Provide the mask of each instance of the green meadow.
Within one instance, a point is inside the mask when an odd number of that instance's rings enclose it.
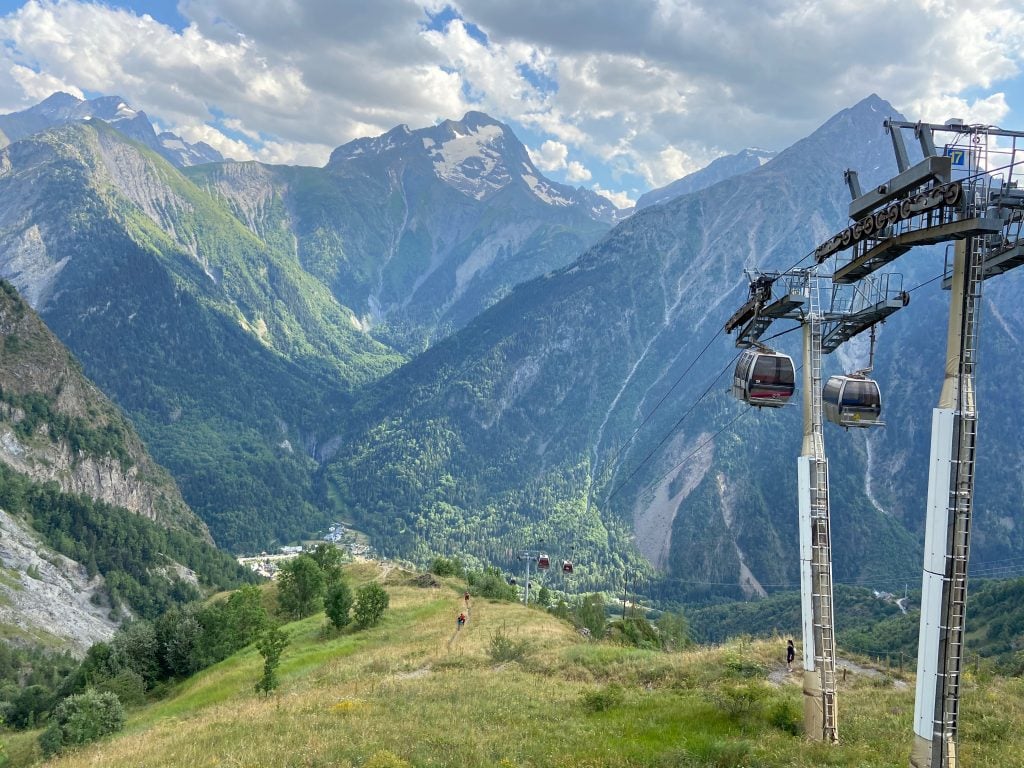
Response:
[[[281,686],[267,698],[252,689],[262,672],[262,659],[252,646],[162,693],[161,698],[131,712],[124,732],[46,763],[64,768],[319,766],[337,768],[556,766],[562,768],[820,766],[859,768],[908,765],[914,688],[913,676],[873,668],[839,650],[842,658],[860,663],[842,679],[839,694],[840,745],[828,747],[800,735],[800,676],[784,669],[784,640],[738,640],[679,652],[642,650],[585,639],[569,624],[533,607],[475,599],[466,628],[456,632],[455,619],[462,607],[462,583],[452,580],[419,587],[414,573],[362,564],[346,571],[352,584],[378,579],[391,595],[391,606],[380,626],[362,631],[331,629],[322,614],[284,626],[291,639],[280,666]],[[964,767],[1019,768],[1024,750],[1024,680],[970,672],[965,680],[961,720],[961,756]],[[12,766],[42,763],[33,733],[9,735],[6,749]]]

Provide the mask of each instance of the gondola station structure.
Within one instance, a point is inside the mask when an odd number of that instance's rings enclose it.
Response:
[[[855,170],[845,172],[852,199],[848,210],[852,224],[818,246],[814,254],[818,264],[834,263],[831,278],[836,285],[853,285],[872,276],[905,253],[918,246],[953,242],[953,259],[945,262],[943,287],[951,291],[944,373],[937,406],[933,411],[927,497],[919,647],[911,767],[916,768],[960,768],[958,749],[960,687],[966,629],[967,584],[978,427],[975,381],[983,282],[1024,264],[1024,187],[1024,133],[954,120],[941,125],[888,120],[883,124],[892,142],[899,174],[871,191],[862,191]],[[911,165],[906,139],[910,134],[918,143],[923,160]]]
[[[851,224],[814,249],[815,269],[759,274],[751,280],[748,299],[724,326],[743,349],[731,388],[735,397],[756,408],[784,406],[794,392],[782,383],[787,356],[765,347],[760,339],[774,320],[793,319],[803,324],[804,441],[798,464],[805,730],[810,737],[837,742],[828,475],[821,430],[822,416],[845,428],[881,426],[882,402],[879,386],[867,376],[871,368],[830,378],[821,390],[821,357],[909,303],[899,274],[880,271],[916,246],[953,243],[953,257],[944,263],[943,287],[951,292],[944,375],[932,421],[926,518],[912,768],[958,768],[959,697],[966,628],[967,585],[977,437],[976,369],[983,281],[1024,264],[1024,133],[952,120],[943,125],[886,120],[883,125],[892,141],[898,175],[865,193],[854,170],[846,171]],[[905,139],[910,132],[918,142],[923,160],[911,165]],[[830,310],[820,310],[819,285],[831,282]]]

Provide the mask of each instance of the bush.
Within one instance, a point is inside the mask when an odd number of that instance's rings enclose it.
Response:
[[[759,683],[749,683],[729,686],[724,684],[712,693],[712,699],[721,711],[736,722],[742,722],[754,718],[762,712],[767,692],[766,688]]]
[[[493,662],[500,663],[513,661],[522,662],[532,651],[532,647],[529,641],[525,639],[514,639],[507,632],[504,625],[491,635],[487,653]]]
[[[353,610],[356,626],[362,629],[374,626],[379,623],[389,604],[390,599],[388,594],[382,587],[375,583],[369,583],[358,590]]]
[[[610,631],[610,637],[613,642],[624,645],[648,649],[661,649],[661,639],[652,624],[642,617],[630,617],[623,620],[613,622]]]
[[[353,596],[350,588],[345,582],[339,580],[332,584],[328,589],[325,599],[325,611],[327,616],[336,628],[341,629],[350,622],[350,613],[353,603]]]
[[[584,709],[589,712],[598,712],[605,711],[621,704],[624,699],[624,693],[622,687],[617,683],[610,683],[601,689],[596,691],[589,692],[582,697],[581,703]]]
[[[412,768],[411,763],[401,758],[388,750],[381,750],[373,754],[364,765],[364,768]]]
[[[775,702],[768,711],[768,721],[770,725],[782,731],[792,735],[800,735],[802,728],[802,714],[797,705],[788,700],[784,699]]]
[[[86,744],[123,728],[125,719],[123,707],[115,694],[108,692],[102,692],[89,688],[84,693],[67,697],[54,709],[52,723],[41,736],[39,742],[45,754],[49,756],[68,746]]]
[[[485,598],[512,602],[518,599],[518,593],[515,587],[506,583],[500,572],[497,568],[489,567],[483,571],[471,572],[467,575],[468,584],[472,587],[472,592],[476,595]]]
[[[461,576],[465,574],[460,561],[456,559],[450,559],[439,556],[432,561],[430,568],[430,572],[441,577]]]

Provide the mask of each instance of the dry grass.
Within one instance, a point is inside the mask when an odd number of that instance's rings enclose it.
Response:
[[[537,610],[475,599],[469,624],[456,634],[455,618],[463,606],[459,584],[422,588],[410,585],[408,575],[393,570],[383,578],[393,605],[382,625],[361,633],[324,635],[322,616],[287,625],[293,641],[283,657],[281,690],[267,700],[254,695],[251,687],[260,674],[260,658],[250,649],[184,683],[164,700],[134,713],[124,734],[53,762],[62,767],[295,766],[550,766],[590,768],[601,766],[843,766],[869,768],[907,764],[914,688],[888,677],[849,676],[840,691],[841,745],[830,749],[773,727],[769,713],[801,704],[798,676],[781,676],[781,684],[771,684],[768,674],[781,668],[777,643],[736,641],[719,647],[669,654],[585,642],[569,626]],[[1021,680],[967,680],[963,709],[965,765],[1016,768],[1024,751],[1024,692]],[[498,628],[532,644],[525,660],[495,665],[487,655],[491,637]],[[359,564],[356,581],[382,577],[371,564]],[[586,707],[584,701],[600,701],[601,707]]]

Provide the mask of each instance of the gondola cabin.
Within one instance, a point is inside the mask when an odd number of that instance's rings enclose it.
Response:
[[[537,570],[546,570],[550,568],[550,561],[549,557],[545,554],[541,553],[537,560]]]
[[[565,560],[562,565],[562,571],[564,575],[572,575],[573,571],[573,563],[569,560]]]
[[[880,391],[877,382],[863,376],[836,375],[829,378],[823,389],[822,402],[825,417],[830,421],[844,427],[858,427],[865,428],[885,425],[880,419],[881,409]]]
[[[769,350],[750,348],[742,353],[735,369],[731,391],[735,397],[750,405],[761,407],[780,407],[786,405],[794,393],[795,387],[795,371],[792,359],[787,355]]]

